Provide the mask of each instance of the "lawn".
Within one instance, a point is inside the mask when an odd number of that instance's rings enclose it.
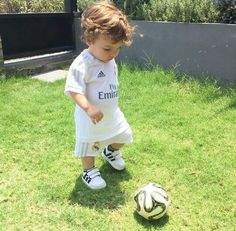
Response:
[[[183,231],[207,231],[211,230],[230,231],[236,230],[236,93],[236,89],[224,89],[210,82],[201,83],[157,68],[147,71],[122,65],[120,69],[120,105],[133,129],[134,143],[124,147],[123,152],[127,167],[123,172],[116,172],[99,157],[96,164],[107,183],[107,188],[99,191],[91,191],[81,182],[81,162],[73,157],[74,135],[73,102],[63,94],[64,80],[53,83],[47,83],[24,77],[14,77],[0,81],[0,230],[45,230],[118,231],[160,230]],[[134,193],[138,187],[149,182],[159,183],[167,190],[172,202],[167,215],[158,221],[150,222],[140,217],[135,211]]]

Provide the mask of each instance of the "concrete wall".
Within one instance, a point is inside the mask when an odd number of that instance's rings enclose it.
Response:
[[[197,78],[201,78],[206,75],[213,79],[217,80],[221,85],[230,86],[236,85],[236,25],[224,24],[203,24],[181,23],[167,23],[159,22],[133,21],[133,24],[137,24],[137,32],[134,38],[134,42],[132,46],[123,48],[118,59],[123,62],[133,63],[137,63],[144,66],[151,63],[155,65],[159,65],[165,68],[171,68],[175,67],[178,72],[190,74]],[[80,34],[79,30],[77,30],[77,52],[80,52],[85,46],[81,43],[79,38]],[[77,29],[79,28],[79,20],[78,18],[75,24]]]

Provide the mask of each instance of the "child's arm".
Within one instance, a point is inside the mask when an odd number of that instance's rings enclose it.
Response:
[[[95,125],[97,123],[103,118],[103,114],[102,111],[95,106],[90,103],[84,95],[78,93],[72,92],[70,92],[71,97],[72,97],[76,104],[80,106],[87,114]]]

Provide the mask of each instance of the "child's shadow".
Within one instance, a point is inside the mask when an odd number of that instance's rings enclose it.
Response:
[[[129,173],[126,169],[119,171],[112,169],[106,162],[100,169],[101,174],[105,181],[106,181],[107,185],[104,189],[96,190],[91,190],[82,182],[81,175],[76,179],[75,185],[69,197],[72,204],[79,204],[85,207],[105,209],[115,209],[119,206],[125,203],[125,195],[120,186],[120,182],[124,181],[128,181],[131,177]]]

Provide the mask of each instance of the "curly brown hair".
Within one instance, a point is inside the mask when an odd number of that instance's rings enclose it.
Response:
[[[91,4],[83,13],[81,18],[82,38],[85,42],[89,40],[93,41],[97,39],[99,35],[104,35],[109,37],[114,43],[122,41],[124,45],[130,45],[132,42],[131,36],[134,33],[135,27],[129,23],[127,17],[110,1],[102,1],[96,2]]]

